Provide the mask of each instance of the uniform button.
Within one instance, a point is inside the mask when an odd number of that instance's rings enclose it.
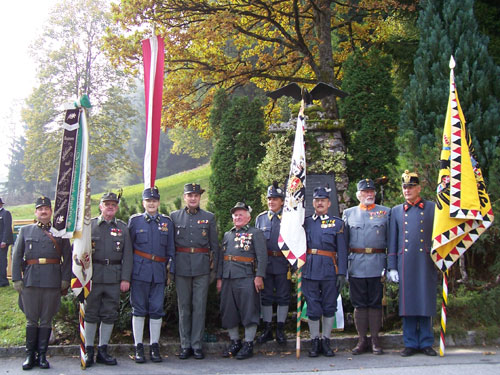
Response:
[[[404,251],[407,252],[409,250],[405,248]]]
[[[420,249],[420,252],[424,251],[422,250],[424,249]]]
[[[419,231],[424,232],[424,230],[422,229]]]
[[[408,242],[408,239],[405,239],[405,242]]]
[[[407,223],[409,222],[405,222],[405,225],[409,224]]]
[[[422,240],[421,238],[420,242],[424,242],[423,238]]]
[[[409,216],[407,215],[409,214],[405,214],[405,217]]]
[[[424,213],[423,212],[420,213],[423,217]]]
[[[421,220],[420,223],[423,223],[423,220]]]
[[[408,231],[405,231],[406,234],[408,234]]]

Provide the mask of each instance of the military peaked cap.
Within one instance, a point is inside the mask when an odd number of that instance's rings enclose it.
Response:
[[[41,196],[36,199],[35,206],[36,209],[42,206],[46,206],[51,207],[51,201],[48,197],[42,196]]]
[[[363,179],[359,181],[357,185],[357,189],[358,191],[369,190],[375,190],[375,185],[372,179]]]
[[[193,193],[203,194],[205,191],[206,190],[202,189],[200,185],[195,183],[188,183],[184,185],[184,194]]]

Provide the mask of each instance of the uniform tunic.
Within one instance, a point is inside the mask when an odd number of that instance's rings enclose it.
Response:
[[[160,319],[164,314],[163,306],[164,294],[164,290],[167,274],[166,268],[167,262],[159,262],[145,258],[134,253],[133,258],[133,263],[131,287],[131,295],[132,313],[136,316],[146,316],[148,313],[152,319]],[[168,216],[162,214],[158,214],[153,218],[146,213],[133,215],[129,220],[128,225],[133,248],[142,252],[163,258],[172,259],[170,266],[170,271],[174,272],[174,261],[175,251],[173,230],[173,224],[171,220]]]
[[[388,238],[389,234],[390,212],[390,208],[383,206],[374,204],[367,207],[361,205],[347,209],[343,213],[343,219],[346,225],[346,239],[349,249],[365,249],[369,248],[378,249],[387,249]],[[386,253],[361,253],[349,252],[348,261],[348,271],[350,283],[350,296],[354,307],[361,308],[367,307],[380,308],[383,295],[383,286],[381,282],[381,275],[386,266]]]
[[[96,217],[91,220],[93,273],[92,278],[92,289],[87,299],[85,315],[85,321],[95,323],[101,321],[108,324],[113,324],[118,317],[118,313],[120,298],[120,281],[131,281],[132,263],[132,245],[127,224],[120,220],[114,219],[108,222],[101,217]]]
[[[24,288],[20,295],[20,307],[24,312],[28,321],[28,326],[51,327],[52,318],[59,309],[61,293],[61,281],[65,279],[69,284],[71,277],[71,246],[68,239],[54,238],[59,247],[59,252],[46,232],[37,224],[22,226],[13,249],[12,276],[13,281],[23,280]],[[61,264],[25,264],[24,260],[37,259],[41,258],[52,259],[61,259]],[[33,296],[38,296],[35,300]]]
[[[432,234],[435,204],[431,202],[422,200],[413,207],[409,202],[393,207],[391,213],[388,259],[388,268],[398,270],[399,276],[399,316],[434,316],[436,312],[437,278],[437,271],[430,256],[430,252],[432,241]]]
[[[260,309],[259,296],[255,289],[254,280],[255,276],[265,277],[267,262],[266,240],[261,230],[247,225],[238,230],[234,227],[224,235],[222,246],[219,252],[217,274],[217,279],[222,279],[221,298],[221,308],[222,326],[227,329],[235,327],[240,323],[245,327],[252,324],[258,324]],[[232,260],[223,260],[228,255],[239,256],[253,258],[255,262],[243,262]]]
[[[308,315],[311,320],[318,320],[321,316],[330,317],[334,316],[337,308],[336,300],[339,292],[336,287],[336,274],[333,259],[329,256],[325,256],[317,254],[307,254],[306,261],[303,267],[303,290],[308,308]],[[304,224],[308,249],[316,249],[330,252],[337,253],[338,274],[342,275],[346,275],[347,269],[347,254],[346,243],[344,233],[344,223],[340,218],[327,215],[318,216],[315,214],[306,218]]]
[[[6,243],[6,248],[0,248],[0,286],[5,286],[9,285],[7,277],[7,255],[9,247],[13,242],[12,223],[12,217],[10,212],[1,207],[0,210],[0,243]]]
[[[170,213],[175,229],[175,248],[201,248],[208,249],[209,253],[192,253],[176,252],[175,258],[176,270],[175,279],[178,299],[179,321],[179,329],[182,348],[202,349],[202,337],[205,325],[206,302],[210,280],[210,269],[211,261],[218,253],[218,240],[215,216],[210,212],[198,208],[195,213],[190,213],[186,208]]]
[[[282,254],[278,243],[281,221],[281,215],[282,211],[275,213],[269,210],[257,215],[255,227],[263,231],[266,241],[268,251],[279,252],[281,256],[268,256],[265,280],[264,281],[264,288],[261,292],[261,303],[265,306],[272,306],[273,303],[283,306],[288,306],[290,301],[290,294],[291,280],[288,279],[289,263]],[[286,250],[289,248],[285,245],[283,249]]]

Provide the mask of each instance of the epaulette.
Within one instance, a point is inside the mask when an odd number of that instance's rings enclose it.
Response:
[[[137,213],[132,215],[131,215],[129,219],[129,220],[138,216],[141,216],[145,213]]]
[[[166,218],[168,218],[169,220],[173,220],[170,218],[171,217],[165,214],[162,214],[161,212],[160,216]]]
[[[127,223],[120,219],[116,218],[116,221],[125,225],[126,227],[127,225]]]
[[[91,218],[91,220],[95,220],[99,218],[99,216],[98,216]]]
[[[258,215],[257,214],[257,218],[263,215],[268,213],[268,211],[265,211],[263,212]]]

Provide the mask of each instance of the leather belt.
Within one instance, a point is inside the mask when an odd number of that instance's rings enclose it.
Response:
[[[40,264],[60,264],[61,262],[61,260],[60,259],[50,258],[39,258],[35,259],[27,259],[26,262],[27,265]]]
[[[92,262],[95,263],[103,265],[118,265],[122,263],[122,261],[120,260],[115,260],[105,259],[101,260],[97,259],[92,259]]]
[[[234,255],[224,255],[224,260],[227,261],[246,262],[253,262],[255,258],[251,257],[247,257]]]
[[[327,256],[331,258],[332,258],[333,261],[336,274],[338,274],[337,256],[337,252],[334,252],[317,249],[307,249],[307,254],[319,255],[323,256]]]
[[[367,254],[378,253],[385,253],[386,251],[386,249],[373,248],[349,248],[350,252],[355,253],[363,253]]]
[[[137,255],[150,260],[161,263],[165,263],[167,260],[167,258],[158,256],[156,255],[147,253],[134,249],[134,253]]]
[[[268,250],[267,252],[268,256],[279,257],[279,256],[283,256],[283,253],[280,251],[274,251]]]
[[[176,247],[176,252],[183,253],[209,253],[209,249],[207,248],[196,248],[192,247],[188,248],[184,247]]]

